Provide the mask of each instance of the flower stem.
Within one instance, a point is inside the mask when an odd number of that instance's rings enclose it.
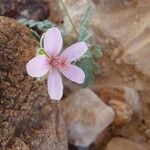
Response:
[[[79,35],[74,23],[73,22],[71,18],[65,5],[63,1],[64,0],[60,0],[61,5],[62,5],[67,16],[74,30],[74,31],[77,35],[78,36]]]
[[[43,33],[40,40],[40,47],[43,48],[43,43],[44,33]]]

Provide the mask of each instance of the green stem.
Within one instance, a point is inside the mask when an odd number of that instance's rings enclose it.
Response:
[[[43,43],[44,33],[43,33],[40,40],[40,47],[43,48]]]
[[[60,2],[62,5],[67,16],[70,22],[71,23],[75,33],[77,34],[77,37],[79,35],[74,23],[73,22],[71,18],[65,5],[63,1],[64,0],[60,0]]]

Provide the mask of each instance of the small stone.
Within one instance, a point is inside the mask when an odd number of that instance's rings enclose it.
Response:
[[[114,122],[116,125],[123,125],[131,120],[133,115],[133,111],[130,106],[126,103],[115,99],[114,100],[112,99],[109,103],[110,106],[115,110],[116,116]]]
[[[101,99],[97,97],[97,95],[89,89],[81,89],[69,97],[65,99],[62,101],[63,111],[64,118],[66,123],[66,127],[68,132],[68,138],[70,143],[77,146],[85,147],[90,145],[97,137],[100,134],[113,122],[114,118],[114,112],[112,108],[103,103]]]
[[[132,120],[133,117],[136,116],[140,117],[141,115],[141,110],[139,98],[138,94],[135,89],[129,87],[123,86],[102,86],[104,87],[100,87],[96,89],[95,88],[95,92],[101,97],[104,102],[110,106],[115,110],[116,114],[114,122],[117,125],[123,125]]]
[[[123,138],[113,138],[113,139],[109,141],[107,146],[106,146],[105,150],[149,150],[149,148],[143,144],[143,146],[141,143],[139,144],[130,140]]]

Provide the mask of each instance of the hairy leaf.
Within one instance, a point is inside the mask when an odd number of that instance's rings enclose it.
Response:
[[[97,59],[101,57],[102,55],[102,48],[100,46],[96,46],[98,47],[95,47],[95,49],[91,51],[92,54],[95,59]]]
[[[88,26],[91,14],[92,10],[91,6],[89,4],[85,9],[85,10],[81,18],[80,26],[79,35],[79,41],[87,41],[91,36],[88,31]]]
[[[42,21],[38,21],[25,19],[20,19],[17,21],[32,29],[35,28],[36,28],[40,31],[45,32],[50,28],[55,26],[56,25],[51,22],[47,20]]]
[[[83,84],[84,87],[86,87],[90,85],[93,81],[96,75],[100,73],[100,69],[98,64],[96,63],[95,59],[99,58],[102,54],[101,50],[103,50],[100,47],[96,46],[96,47],[92,44],[91,43],[93,41],[89,39],[93,36],[89,33],[88,26],[92,10],[91,6],[88,5],[85,10],[81,18],[80,28],[79,37],[79,41],[85,41],[86,43],[90,43],[91,45],[92,48],[85,53],[79,60],[77,60],[76,64],[84,70],[85,74],[85,80]]]
[[[94,60],[93,58],[86,58],[82,59],[77,62],[76,61],[76,65],[80,67],[85,73],[85,80],[83,84],[84,87],[87,87],[92,84],[92,83],[94,79],[95,75],[99,74],[100,71],[99,66]]]
[[[89,50],[76,62],[76,66],[77,65],[81,68],[82,68],[85,73],[85,80],[83,84],[83,87],[87,87],[92,84],[93,81],[96,75],[98,75],[100,72],[100,66],[96,63],[95,59],[97,59],[101,57],[102,55],[102,49],[100,47],[96,47],[91,50]]]

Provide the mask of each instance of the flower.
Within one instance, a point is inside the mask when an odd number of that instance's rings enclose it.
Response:
[[[79,42],[70,46],[65,50],[61,53],[60,52],[62,48],[63,42],[60,30],[57,28],[50,28],[44,35],[44,49],[46,53],[46,55],[39,55],[30,60],[27,64],[26,69],[27,67],[27,72],[30,76],[35,77],[41,77],[48,73],[49,71],[48,82],[48,92],[51,99],[55,100],[59,100],[62,98],[63,92],[63,86],[61,77],[60,73],[61,73],[67,78],[76,83],[80,84],[84,82],[85,76],[84,71],[75,65],[70,63],[81,57],[87,50],[87,45],[83,42]]]

